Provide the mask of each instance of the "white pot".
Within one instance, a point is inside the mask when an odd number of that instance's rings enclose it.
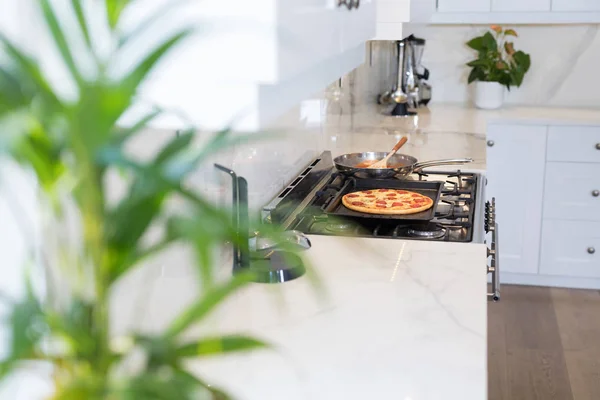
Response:
[[[503,105],[505,93],[505,86],[502,85],[496,82],[489,82],[475,81],[475,104],[477,108],[484,109],[498,109]]]

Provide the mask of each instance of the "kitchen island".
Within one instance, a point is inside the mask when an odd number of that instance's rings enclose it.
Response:
[[[272,344],[274,349],[240,355],[211,358],[190,363],[192,370],[217,386],[226,388],[239,400],[331,400],[395,399],[402,400],[478,400],[487,398],[486,325],[486,245],[453,243],[310,236],[313,246],[305,254],[325,291],[316,290],[307,276],[281,285],[255,284],[237,294],[191,335],[226,333],[251,334]],[[137,319],[146,330],[154,331],[164,326],[182,306],[193,299],[197,292],[192,269],[181,259],[168,265],[158,263],[133,275],[115,293],[113,314],[122,328]],[[144,313],[132,306],[141,300]],[[224,265],[222,272],[229,273],[231,265]]]

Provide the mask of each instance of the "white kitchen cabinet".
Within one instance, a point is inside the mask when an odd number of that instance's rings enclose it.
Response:
[[[284,81],[321,62],[342,52],[342,30],[349,20],[355,24],[355,41],[362,37],[363,42],[371,38],[372,32],[364,32],[370,22],[360,20],[356,15],[369,16],[359,10],[350,10],[338,6],[336,0],[259,0],[250,2],[241,0],[204,0],[185,3],[185,6],[172,7],[155,25],[151,35],[146,35],[144,43],[135,43],[135,50],[145,49],[164,39],[167,34],[178,31],[183,27],[190,26],[197,28],[195,35],[178,48],[171,57],[172,62],[162,67],[165,74],[174,75],[182,74],[189,79],[201,75],[210,80],[221,78],[270,84]],[[149,15],[164,8],[171,0],[141,0],[132,3],[123,26],[125,30],[130,30]]]
[[[409,23],[415,23],[419,24],[429,22],[436,9],[436,0],[377,0],[377,10],[376,14],[377,26],[376,40],[400,40],[409,35],[410,29],[406,29]]]
[[[132,41],[111,72],[117,74],[130,70],[148,50],[154,48],[171,34],[187,26],[196,28],[195,32],[164,58],[140,90],[134,109],[118,122],[126,127],[155,105],[171,112],[163,118],[153,121],[153,127],[168,129],[182,128],[189,121],[201,129],[214,130],[228,126],[241,131],[254,131],[264,129],[292,107],[316,93],[341,76],[365,62],[365,43],[374,37],[376,25],[375,0],[361,0],[358,8],[339,7],[337,0],[229,0],[209,0],[182,2],[175,6],[171,0],[141,0],[131,3],[120,26],[123,32],[132,31],[143,21],[158,10],[162,10],[161,15],[146,32],[142,40]],[[29,39],[37,44],[36,55],[41,57],[44,69],[50,72],[52,84],[67,93],[71,88],[65,71],[48,40],[38,16],[19,13],[20,20],[29,21]],[[51,0],[58,10],[68,10],[70,0]],[[88,15],[101,21],[103,13],[94,10]],[[87,5],[97,3],[92,0],[84,0]]]
[[[596,0],[552,0],[552,11],[564,11],[569,12],[584,11],[600,11],[600,2]]]
[[[487,12],[491,11],[491,5],[490,0],[438,0],[437,5],[437,11],[441,13],[448,12]]]
[[[547,128],[543,126],[509,125],[490,125],[487,132],[488,146],[487,156],[488,198],[496,197],[497,220],[501,228],[501,247],[500,258],[501,272],[536,274],[538,270],[540,239],[540,230],[542,219],[542,206],[544,187],[544,177]]]
[[[565,163],[551,162],[547,164],[546,172],[544,202],[544,219],[555,219],[589,221],[600,221],[600,163]]]
[[[526,12],[547,11],[551,11],[551,0],[491,0],[491,12]]]
[[[206,0],[192,3],[163,29],[156,31],[163,34],[186,21],[196,24],[203,21],[208,28],[201,31],[173,54],[159,69],[141,93],[145,101],[157,103],[165,108],[174,109],[187,116],[197,125],[206,129],[218,129],[228,125],[237,130],[252,131],[266,128],[281,114],[364,62],[364,43],[375,35],[375,0],[362,0],[359,7],[349,10],[345,6],[339,7],[337,0],[263,0],[251,2],[240,0],[225,2],[221,0]],[[157,122],[158,127],[177,127],[174,118]],[[159,0],[143,0],[138,7],[143,7],[145,2]]]
[[[600,2],[596,0],[438,0],[436,11],[432,14],[429,22],[433,24],[561,24],[594,23],[600,22]]]
[[[600,126],[582,125],[569,126],[560,124],[547,126],[496,122],[488,125],[488,150],[487,154],[488,198],[496,197],[496,211],[501,233],[500,265],[501,281],[505,283],[600,289],[600,160],[599,156]]]
[[[592,126],[549,126],[548,143],[548,161],[579,162],[585,162],[600,163],[600,127]]]
[[[553,220],[544,222],[541,254],[540,273],[543,274],[570,277],[600,278],[600,222],[586,221],[570,221]]]
[[[337,12],[341,17],[341,34],[342,46],[341,51],[343,52],[354,49],[358,46],[363,46],[365,42],[374,38],[376,33],[376,24],[372,22],[376,20],[376,0],[360,0],[360,8],[349,11],[341,9]],[[328,33],[325,30],[321,35]]]

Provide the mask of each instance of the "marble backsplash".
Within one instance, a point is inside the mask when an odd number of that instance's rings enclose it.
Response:
[[[531,54],[532,66],[521,87],[512,89],[506,97],[507,104],[538,106],[600,108],[600,79],[595,72],[600,64],[600,40],[599,25],[582,24],[578,25],[521,25],[513,26],[519,33],[515,47]],[[486,26],[480,25],[447,26],[422,26],[413,28],[414,34],[427,40],[423,63],[431,72],[430,83],[433,88],[433,103],[471,103],[473,86],[467,85],[469,68],[464,65],[475,55],[464,43],[485,31]],[[394,72],[390,69],[393,63],[390,59],[393,49],[390,42],[373,42],[367,45],[367,62],[344,78],[347,87],[352,85],[351,94],[356,103],[373,103],[378,94],[392,86]]]

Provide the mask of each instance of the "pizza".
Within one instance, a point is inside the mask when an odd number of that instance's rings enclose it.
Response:
[[[434,203],[432,199],[421,194],[405,190],[391,189],[374,189],[372,190],[360,191],[349,193],[343,196],[342,201],[347,208],[355,211],[372,214],[381,214],[398,215],[415,214],[430,209]]]

